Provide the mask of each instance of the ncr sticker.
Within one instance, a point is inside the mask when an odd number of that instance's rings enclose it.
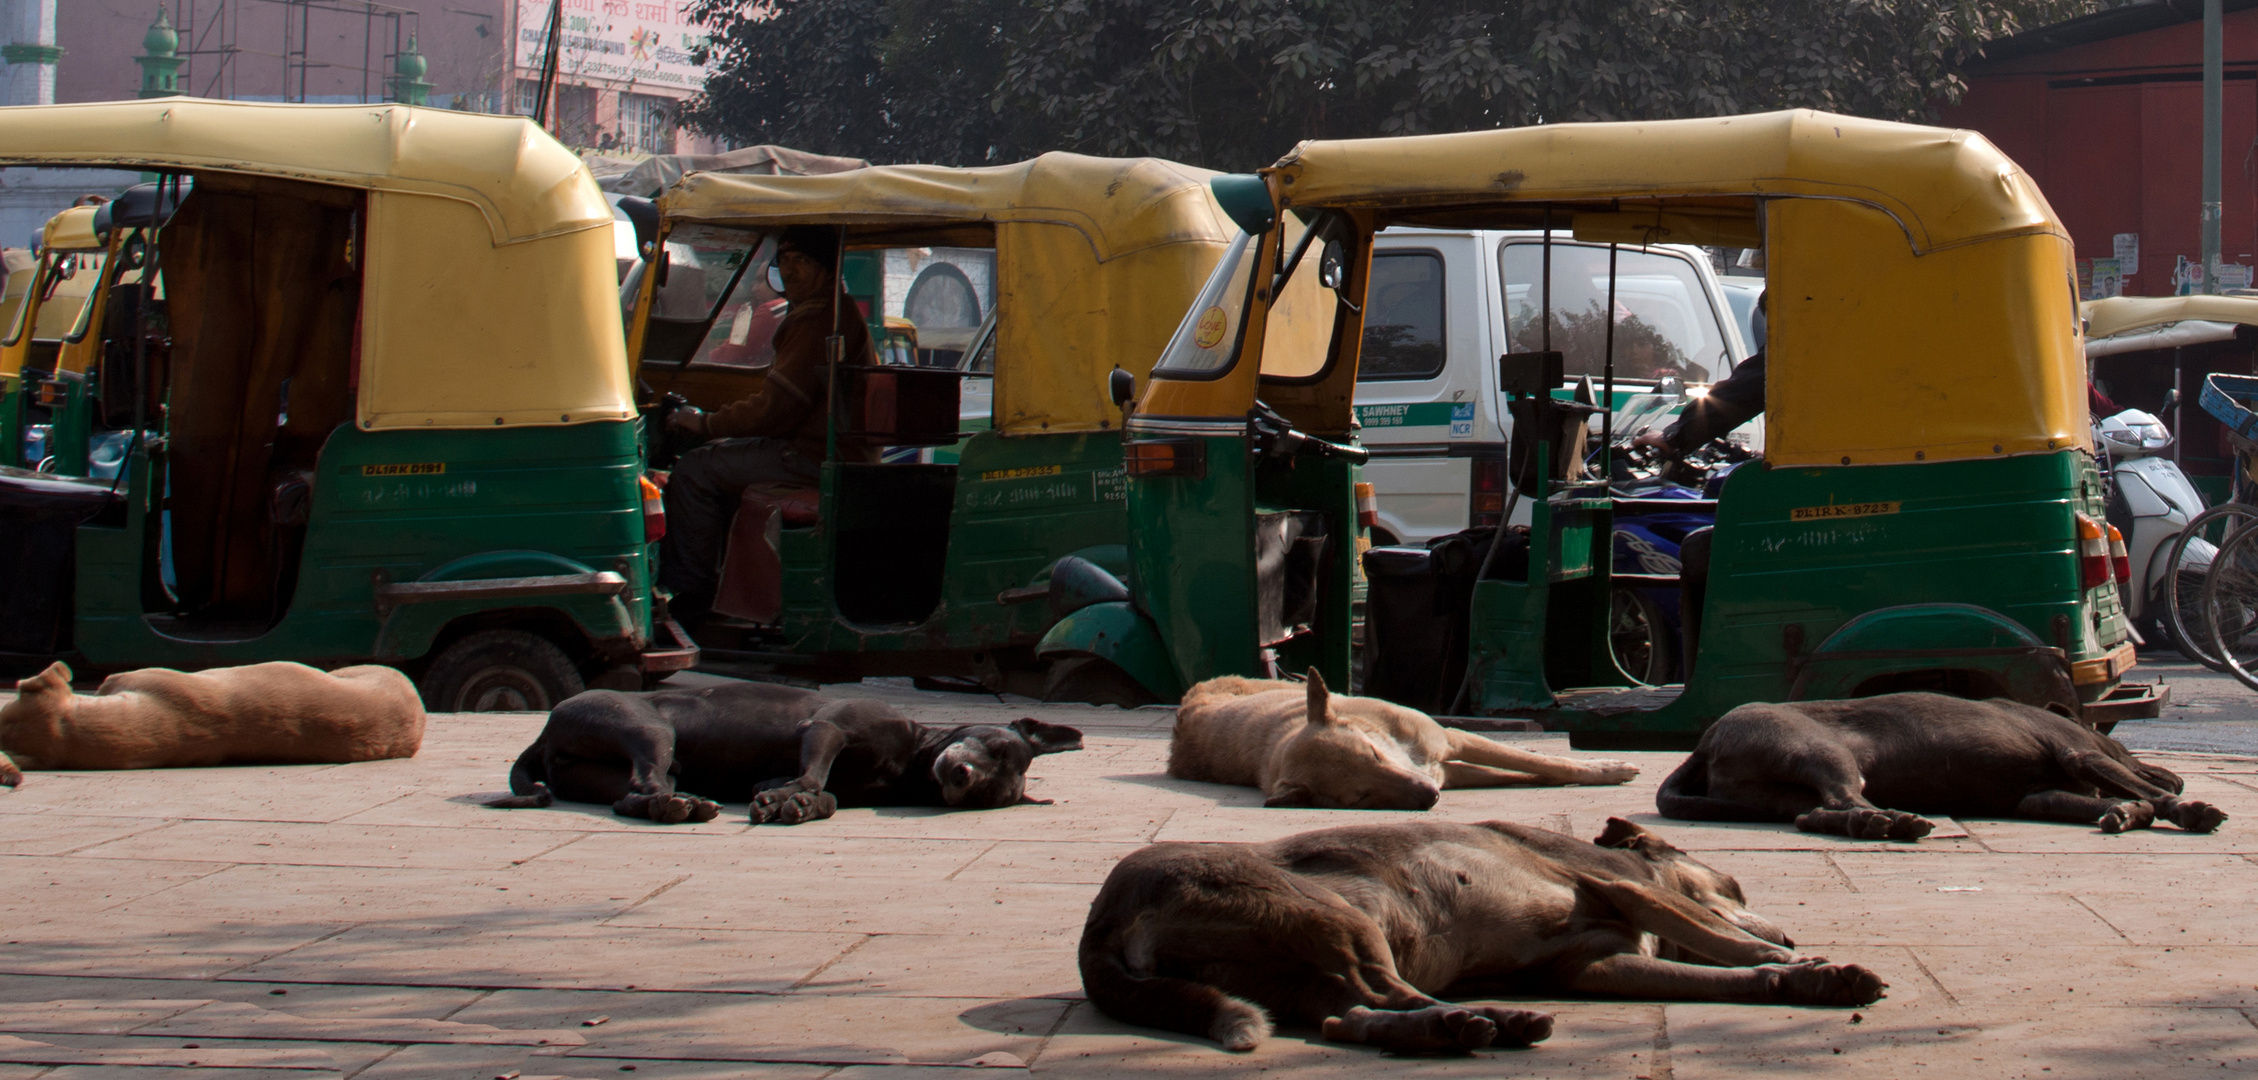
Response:
[[[1471,438],[1474,433],[1475,405],[1473,402],[1452,403],[1449,430],[1449,437],[1453,439]]]

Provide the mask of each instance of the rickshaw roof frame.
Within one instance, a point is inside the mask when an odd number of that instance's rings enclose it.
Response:
[[[103,251],[107,249],[106,239],[94,230],[93,225],[99,206],[72,206],[52,216],[43,226],[41,243],[44,249],[79,253]]]
[[[2082,302],[2080,308],[2089,344],[2135,331],[2187,321],[2215,322],[2258,327],[2258,298],[2210,295],[2159,297],[2113,297]]]
[[[445,197],[473,204],[486,220],[496,246],[609,225],[614,215],[580,159],[529,119],[396,104],[326,105],[245,102],[172,97],[155,99],[0,108],[0,165],[130,169],[172,173],[218,172],[278,177],[354,188]]]

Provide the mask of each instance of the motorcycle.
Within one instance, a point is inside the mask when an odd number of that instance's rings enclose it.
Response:
[[[1614,573],[1676,577],[1681,570],[1680,549],[1688,534],[1715,524],[1715,501],[1727,474],[1753,456],[1736,445],[1721,439],[1681,457],[1656,454],[1631,446],[1628,437],[1618,438],[1609,493],[1618,500],[1612,539]],[[1677,682],[1683,679],[1681,591],[1674,585],[1617,583],[1610,598],[1610,642],[1620,668],[1649,686]]]
[[[2122,534],[2133,573],[2130,581],[2119,581],[2120,598],[2128,616],[2144,638],[2160,638],[2185,655],[2197,655],[2190,645],[2178,639],[2174,620],[2164,617],[2173,542],[2205,508],[2205,501],[2173,460],[2164,456],[2176,439],[2156,415],[2130,408],[2100,421],[2095,427],[2095,443],[2102,453],[2108,522]],[[2207,540],[2192,537],[2178,567],[2183,599],[2198,596],[2217,548]]]

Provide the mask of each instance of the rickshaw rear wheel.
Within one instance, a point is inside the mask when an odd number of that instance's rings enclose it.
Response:
[[[469,634],[443,649],[426,670],[419,685],[427,710],[434,712],[545,712],[585,688],[581,675],[566,653],[546,637],[520,630],[487,630]]]
[[[1098,656],[1062,658],[1051,663],[1042,698],[1046,703],[1081,703],[1131,708],[1157,703],[1159,699],[1134,677],[1117,665]]]

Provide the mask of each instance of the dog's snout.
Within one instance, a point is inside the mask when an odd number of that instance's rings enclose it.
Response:
[[[950,766],[947,770],[945,779],[950,786],[961,787],[968,786],[972,783],[974,776],[972,768],[967,764],[959,762]]]

